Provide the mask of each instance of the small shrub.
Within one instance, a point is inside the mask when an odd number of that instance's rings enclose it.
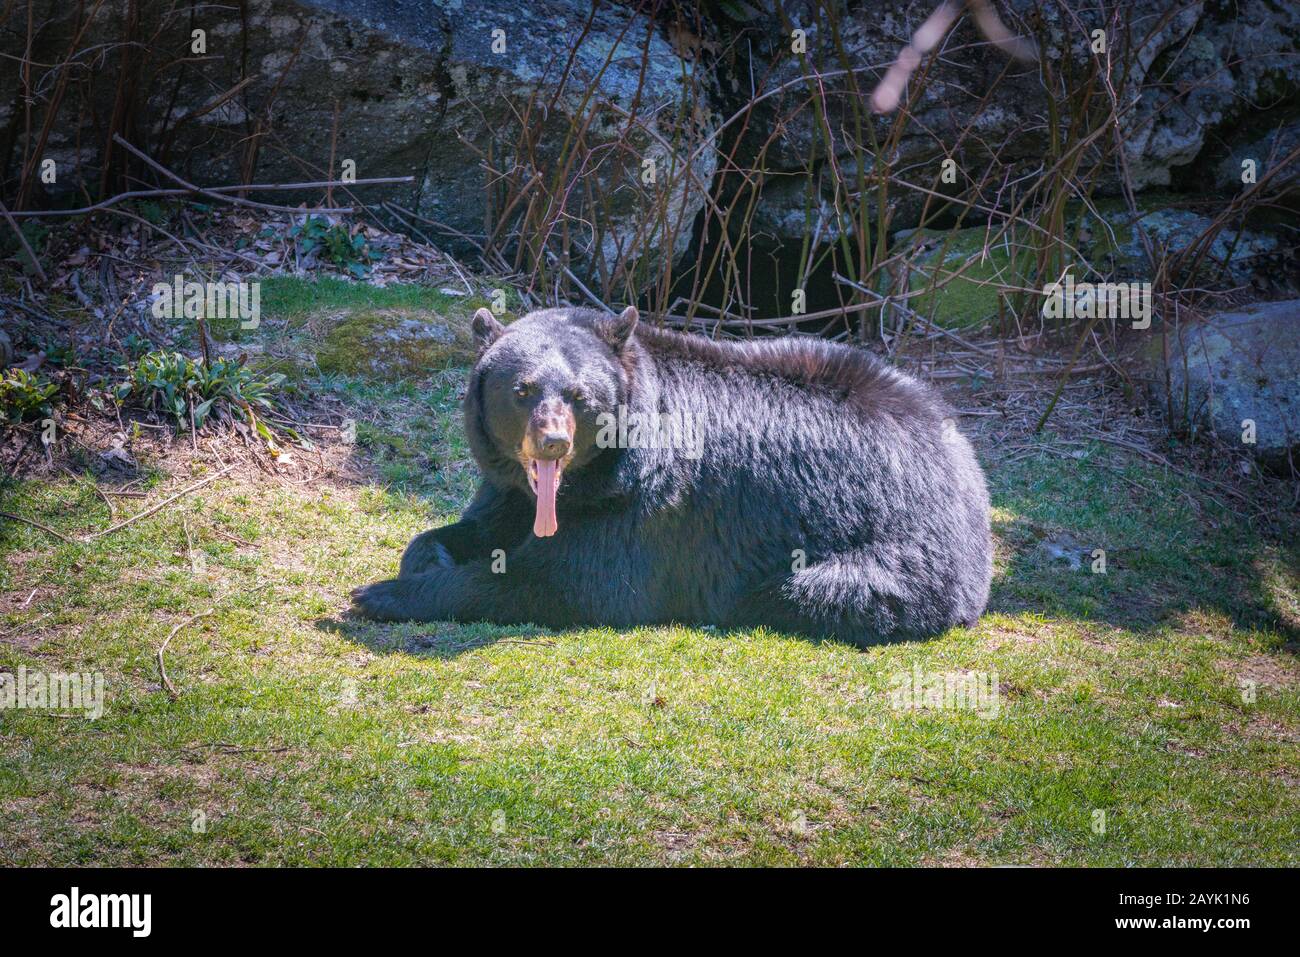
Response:
[[[370,249],[363,234],[358,231],[354,236],[344,224],[331,224],[323,217],[312,216],[291,229],[289,234],[294,240],[303,256],[319,249],[328,260],[358,278],[363,278],[368,271],[373,260],[379,258],[378,254]]]
[[[58,385],[22,369],[13,368],[5,371],[0,379],[0,422],[13,423],[48,417],[53,414],[51,399],[60,391]]]
[[[281,373],[258,374],[238,361],[222,358],[214,359],[210,365],[174,352],[154,351],[123,367],[128,377],[117,386],[115,393],[118,402],[134,400],[143,406],[173,416],[181,429],[189,428],[191,419],[196,432],[213,416],[245,417],[268,442],[273,441],[273,433],[260,414],[275,410],[275,394],[286,378]]]
[[[128,360],[137,360],[155,349],[151,340],[132,332],[127,335],[121,342],[122,348]]]

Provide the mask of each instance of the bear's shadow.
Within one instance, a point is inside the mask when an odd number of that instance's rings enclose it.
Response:
[[[610,626],[595,625],[568,629],[552,629],[528,623],[504,625],[484,623],[434,622],[378,622],[363,618],[349,611],[337,616],[317,619],[313,624],[318,630],[343,638],[378,654],[398,653],[447,659],[495,644],[503,644],[542,648],[555,647],[560,636],[581,631],[597,631]],[[681,623],[679,627],[687,627],[700,631],[717,640],[742,639],[750,630],[722,629],[714,626]],[[790,634],[789,639],[817,644],[824,639]]]
[[[510,625],[496,625],[484,623],[432,622],[375,622],[349,612],[339,616],[318,619],[313,623],[317,629],[338,636],[379,654],[401,653],[440,658],[449,658],[490,645],[501,643],[541,647],[554,646],[555,631],[530,624]]]
[[[1283,637],[1283,652],[1300,655],[1300,631],[1263,574],[1227,574],[1227,569],[1209,569],[1199,580],[1166,578],[1154,583],[1145,574],[1126,574],[1132,557],[1122,550],[1109,553],[1110,568],[1104,581],[1090,573],[1091,547],[1085,533],[1058,532],[1049,534],[1022,520],[994,523],[999,552],[987,613],[1014,615],[1029,611],[1052,620],[1088,622],[1120,628],[1142,636],[1158,637],[1169,623],[1197,610],[1221,613],[1240,629],[1270,628]],[[382,654],[401,653],[449,658],[496,643],[541,647],[553,646],[555,637],[566,632],[524,623],[507,625],[448,622],[375,622],[350,613],[316,620],[315,627]],[[1300,568],[1300,545],[1262,533],[1251,553],[1236,556],[1249,565],[1264,559],[1265,550],[1280,550],[1293,567]],[[712,637],[742,639],[746,632],[704,627]],[[818,639],[790,636],[815,643]]]

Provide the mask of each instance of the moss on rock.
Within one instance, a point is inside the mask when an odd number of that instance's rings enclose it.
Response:
[[[1091,211],[1076,203],[1066,209],[1064,238],[1081,253],[1066,263],[1077,281],[1147,282],[1153,277],[1141,237],[1144,233],[1156,248],[1171,254],[1185,249],[1212,225],[1210,215],[1174,205],[1184,200],[1164,192],[1140,196],[1136,221],[1123,199],[1110,197],[1094,200]],[[931,230],[901,231],[894,238],[919,246],[908,277],[908,289],[923,292],[909,301],[911,309],[945,327],[960,327],[984,322],[997,314],[999,290],[1004,286],[1014,288],[1027,281],[1016,275],[1011,249],[996,243],[985,252],[984,243],[998,231],[981,225],[953,231]],[[1280,245],[1278,239],[1264,228],[1236,231],[1224,228],[1209,246],[1201,275],[1208,280],[1222,279],[1241,285],[1274,264]],[[1022,268],[1032,268],[1033,250],[1022,249]],[[1058,277],[1026,280],[1041,286]],[[944,283],[936,292],[929,289],[934,283]]]
[[[981,255],[987,232],[983,225],[959,230],[952,233],[924,230],[910,234],[916,242],[932,248],[918,256],[909,276],[909,289],[923,290],[938,282],[944,283],[940,289],[923,293],[910,300],[910,309],[944,327],[962,327],[986,321],[997,314],[999,287],[1012,284],[1010,253],[1002,245],[991,248],[987,256]],[[945,277],[959,270],[960,275],[945,281]],[[974,260],[965,268],[961,268],[969,260]]]
[[[321,371],[326,373],[389,378],[419,378],[451,365],[468,363],[472,358],[472,346],[467,322],[436,314],[411,312],[400,310],[367,310],[348,314],[325,333],[316,350],[316,360]]]

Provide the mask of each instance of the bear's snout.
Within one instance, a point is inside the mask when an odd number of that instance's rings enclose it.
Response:
[[[562,403],[540,404],[531,417],[524,437],[523,452],[527,458],[549,461],[563,459],[572,452],[576,423],[572,410]]]
[[[540,457],[546,459],[559,459],[567,455],[571,447],[570,437],[564,432],[548,432],[543,435],[539,449]]]

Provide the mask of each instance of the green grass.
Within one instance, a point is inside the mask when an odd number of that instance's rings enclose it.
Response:
[[[90,544],[62,544],[26,524],[0,525],[0,670],[103,671],[109,708],[97,721],[0,710],[0,864],[620,864],[691,863],[903,865],[925,863],[1296,865],[1300,845],[1297,536],[1270,542],[1208,497],[1196,482],[1093,445],[991,467],[999,556],[992,608],[980,624],[924,643],[860,650],[757,630],[733,633],[677,627],[553,632],[526,626],[374,624],[341,619],[350,587],[393,573],[405,542],[424,527],[454,519],[475,487],[456,410],[461,379],[450,371],[419,385],[332,377],[313,384],[340,397],[359,418],[357,448],[375,480],[299,486],[225,477],[148,518]],[[897,710],[890,705],[891,682],[911,669],[997,673],[1000,695],[996,718],[965,710]],[[70,534],[108,525],[107,508],[83,480],[14,484],[0,493],[0,507]],[[1061,545],[1108,552],[1105,576],[1051,557]],[[155,654],[174,626],[213,606],[217,612],[180,629],[165,654],[176,701],[161,686]],[[205,472],[156,483],[142,509]],[[1242,680],[1254,682],[1255,702],[1243,701]]]
[[[316,383],[317,390],[339,396],[356,412],[356,447],[378,474],[381,485],[425,497],[435,509],[454,518],[469,500],[477,486],[477,475],[460,421],[460,400],[465,378],[464,369],[452,369],[432,376],[419,384],[408,381],[376,382],[345,376],[326,376]]]
[[[484,295],[453,295],[431,286],[400,284],[377,287],[332,277],[310,279],[277,275],[260,281],[260,314],[255,328],[244,328],[244,320],[237,317],[208,320],[209,331],[218,342],[238,345],[258,370],[285,374],[295,384],[302,384],[322,374],[344,374],[387,381],[397,374],[407,376],[462,365],[470,355],[468,326],[475,309],[492,306]],[[408,338],[396,334],[404,323],[429,323],[450,333],[448,339]],[[197,331],[192,319],[172,320],[172,334],[192,352],[198,346]],[[518,293],[504,285],[507,322],[520,306]]]
[[[309,280],[290,276],[275,276],[262,280],[262,307],[267,315],[292,323],[301,321],[323,310],[346,309],[420,309],[432,311],[444,310],[460,302],[460,298],[445,294],[433,287],[410,284],[395,284],[379,287],[328,276],[323,276]]]

